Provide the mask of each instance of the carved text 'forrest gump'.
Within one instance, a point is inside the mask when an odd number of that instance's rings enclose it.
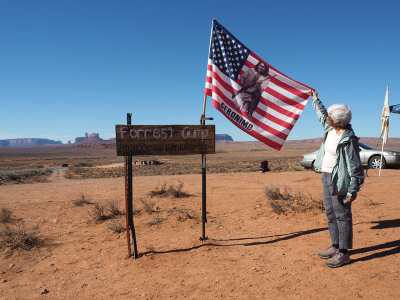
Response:
[[[160,128],[154,128],[138,129],[120,126],[119,130],[121,139],[172,139],[178,134],[177,130],[172,127]],[[194,129],[190,127],[186,126],[180,131],[181,139],[201,139],[203,140],[209,136],[209,129],[206,128],[202,129]]]

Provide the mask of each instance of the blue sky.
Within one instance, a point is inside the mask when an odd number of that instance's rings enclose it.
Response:
[[[133,124],[198,124],[202,112],[211,22],[214,17],[249,48],[274,67],[292,78],[316,89],[326,106],[336,103],[346,103],[353,111],[352,125],[359,137],[378,137],[380,132],[380,115],[384,101],[386,86],[390,86],[390,104],[400,104],[400,1],[149,1],[75,1],[38,0],[34,1],[0,0],[0,139],[29,137],[48,138],[65,142],[85,133],[98,132],[105,140],[114,136],[115,124],[125,124],[127,111],[133,113]],[[319,138],[323,132],[315,116],[310,101],[287,139]],[[228,133],[236,140],[255,140],[232,124],[213,108],[208,97],[206,115],[215,119],[208,124],[215,124],[217,133]],[[389,137],[400,137],[400,115],[392,114]]]

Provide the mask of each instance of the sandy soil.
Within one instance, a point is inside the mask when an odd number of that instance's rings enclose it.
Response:
[[[111,163],[113,164],[109,164],[103,165],[95,166],[95,168],[105,168],[103,169],[109,168],[124,167],[124,163]]]
[[[156,212],[150,215],[143,211],[135,217],[138,250],[143,256],[136,260],[127,257],[126,233],[117,234],[108,228],[108,221],[98,224],[91,220],[92,205],[74,206],[71,201],[83,192],[93,200],[104,204],[108,199],[116,199],[124,207],[124,178],[67,180],[55,175],[53,182],[45,183],[0,186],[0,206],[12,209],[17,218],[23,219],[29,227],[39,225],[41,236],[46,239],[45,246],[28,251],[18,250],[9,255],[0,253],[0,299],[164,299],[169,298],[212,299],[218,298],[249,299],[259,298],[264,299],[399,299],[400,295],[400,184],[400,170],[383,170],[381,178],[376,171],[370,170],[364,187],[353,207],[355,236],[355,249],[351,251],[352,263],[342,268],[330,269],[315,254],[330,244],[324,212],[317,212],[283,216],[274,214],[268,206],[262,189],[269,184],[286,184],[294,191],[310,192],[315,199],[322,198],[321,176],[312,172],[211,174],[207,176],[208,223],[206,229],[208,241],[198,241],[201,234],[201,175],[134,177],[134,209],[142,209],[141,196],[148,201],[147,193],[161,183],[174,184],[184,181],[184,190],[195,195],[189,198],[153,198]],[[152,221],[162,222],[151,226]]]

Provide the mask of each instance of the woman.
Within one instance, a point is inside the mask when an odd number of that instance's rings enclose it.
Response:
[[[327,111],[321,101],[319,100],[317,91],[312,90],[311,94],[313,98],[313,106],[319,120],[323,126],[325,131],[322,144],[317,155],[314,165],[316,171],[322,172],[322,176],[324,205],[328,220],[328,227],[332,243],[332,245],[318,254],[320,258],[327,259],[326,265],[333,268],[342,266],[350,262],[348,250],[352,248],[353,244],[353,230],[351,206],[351,202],[357,198],[357,194],[364,181],[364,174],[360,159],[359,151],[358,139],[349,123],[352,117],[351,110],[345,104],[336,104],[329,107]]]

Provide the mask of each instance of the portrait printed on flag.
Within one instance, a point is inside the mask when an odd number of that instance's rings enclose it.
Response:
[[[239,77],[242,86],[240,90],[236,92],[233,92],[232,97],[237,108],[241,111],[246,113],[248,119],[252,119],[252,116],[260,101],[261,96],[263,92],[267,87],[270,80],[269,71],[269,67],[260,60],[254,67],[249,69],[241,75]]]

